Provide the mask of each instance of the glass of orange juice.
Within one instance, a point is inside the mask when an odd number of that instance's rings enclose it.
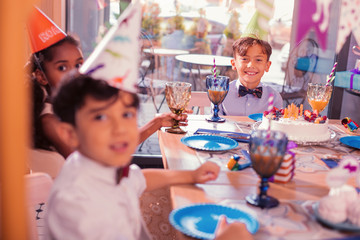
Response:
[[[308,84],[307,95],[308,101],[313,111],[317,109],[318,113],[322,112],[326,107],[330,99],[332,92],[332,86],[330,85],[321,84],[317,83],[310,83]]]
[[[210,100],[213,104],[214,105],[213,112],[213,116],[207,118],[207,121],[214,122],[223,122],[226,120],[225,119],[218,116],[219,109],[219,105],[222,103],[226,96],[228,92],[229,88],[229,77],[225,76],[216,76],[210,75],[206,77],[206,85],[208,96]]]

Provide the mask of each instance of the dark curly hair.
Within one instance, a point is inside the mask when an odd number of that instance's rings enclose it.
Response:
[[[33,116],[32,123],[33,121],[32,130],[32,139],[33,147],[48,150],[52,150],[51,146],[52,146],[50,141],[46,138],[44,133],[43,130],[41,120],[41,114],[44,108],[45,104],[44,100],[45,96],[45,95],[44,91],[40,85],[36,80],[32,80],[32,85],[29,86],[32,88],[33,104],[33,111],[32,118]]]
[[[243,56],[245,56],[249,47],[257,45],[260,45],[262,49],[263,53],[267,55],[267,60],[268,62],[272,53],[272,48],[268,42],[257,38],[249,37],[243,37],[238,39],[233,43],[232,47],[233,51],[233,57],[236,58],[236,55]]]
[[[67,76],[61,83],[58,89],[54,93],[52,100],[54,113],[59,117],[61,121],[69,123],[76,127],[75,119],[75,115],[78,110],[85,104],[85,98],[90,96],[97,100],[102,101],[106,101],[111,99],[115,102],[125,92],[109,85],[105,80],[95,79],[87,75],[82,74],[78,74],[75,76]],[[139,97],[135,94],[131,94],[133,98],[132,102],[126,105],[126,106],[139,108]]]
[[[54,57],[54,48],[55,48],[64,44],[64,43],[68,43],[75,46],[76,47],[80,47],[80,43],[79,42],[75,37],[68,35],[66,37],[47,48],[44,49],[31,55],[28,63],[27,64],[26,70],[29,71],[30,75],[38,69],[46,74],[46,70],[44,66],[44,62],[52,61]],[[45,88],[49,96],[51,95],[51,89],[49,85],[46,85]]]

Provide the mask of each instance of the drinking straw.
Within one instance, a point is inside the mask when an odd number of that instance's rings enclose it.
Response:
[[[216,78],[216,70],[215,57],[213,59],[213,64],[214,62],[213,67],[213,73],[215,80]]]
[[[274,94],[272,93],[270,93],[268,101],[268,111],[270,116],[269,121],[269,123],[267,131],[268,131],[267,133],[267,137],[269,140],[270,136],[271,124],[272,116],[272,112],[274,101]]]
[[[337,62],[335,62],[330,74],[327,80],[326,86],[327,85],[329,85],[334,79],[334,75],[337,64]]]

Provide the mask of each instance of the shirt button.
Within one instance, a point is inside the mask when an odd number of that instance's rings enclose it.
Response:
[[[250,106],[250,103],[246,104],[249,106]]]

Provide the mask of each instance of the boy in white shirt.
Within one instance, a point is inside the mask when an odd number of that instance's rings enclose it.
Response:
[[[216,179],[219,172],[219,166],[211,162],[207,162],[194,171],[180,171],[157,169],[148,169],[142,170],[135,165],[129,166],[133,153],[138,145],[139,132],[137,125],[137,110],[139,103],[138,97],[132,93],[109,86],[105,81],[95,79],[86,75],[81,75],[74,78],[70,78],[61,85],[53,100],[53,106],[54,112],[61,121],[60,136],[77,150],[68,157],[68,158],[54,184],[49,200],[45,219],[47,239],[150,239],[140,213],[139,198],[143,192],[163,187],[167,185],[204,183]],[[241,224],[242,232],[251,237]],[[235,236],[239,235],[234,231]]]

